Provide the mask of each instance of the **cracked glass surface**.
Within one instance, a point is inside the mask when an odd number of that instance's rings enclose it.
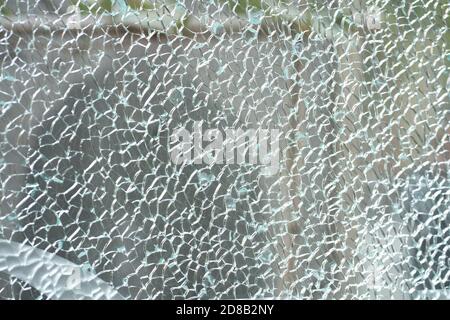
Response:
[[[310,0],[165,0],[62,0],[1,0],[0,12],[0,299],[262,299],[279,298],[292,299],[441,299],[450,298],[450,68],[449,2],[445,0],[344,0],[340,1]],[[173,163],[170,157],[172,131],[182,127],[190,129],[200,122],[204,128],[279,129],[280,152],[277,173],[268,175],[261,164]]]

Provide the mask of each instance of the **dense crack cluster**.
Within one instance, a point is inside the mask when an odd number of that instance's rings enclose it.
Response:
[[[447,1],[429,0],[402,1],[362,0],[329,1],[291,0],[282,1],[192,0],[94,1],[1,1],[0,38],[0,299],[93,298],[158,299],[279,298],[401,298],[450,298],[450,59],[448,19],[450,8]],[[276,130],[279,147],[276,172],[267,173],[262,163],[174,162],[170,153],[176,146],[171,134],[181,127],[192,133],[199,122],[205,130]]]

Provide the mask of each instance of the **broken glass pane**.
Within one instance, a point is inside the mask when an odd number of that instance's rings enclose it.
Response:
[[[217,0],[203,1],[181,0],[1,0],[0,12],[0,299],[149,299],[312,298],[317,299],[450,298],[450,105],[448,0],[389,1],[385,0]]]

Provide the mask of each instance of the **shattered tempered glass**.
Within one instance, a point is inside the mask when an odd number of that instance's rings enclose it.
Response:
[[[450,8],[448,0],[178,0],[1,0],[0,9],[0,299],[240,299],[301,298],[324,299],[437,299],[450,298]],[[207,129],[275,130],[279,148],[275,171],[267,173],[262,163],[173,162],[170,152],[177,146],[171,135],[181,127],[192,132],[198,123],[204,133]],[[248,142],[244,150],[261,145]]]

